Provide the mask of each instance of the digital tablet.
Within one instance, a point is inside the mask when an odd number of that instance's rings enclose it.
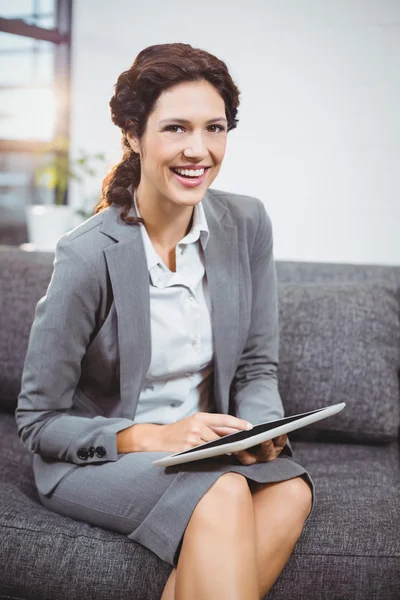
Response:
[[[154,461],[153,464],[160,467],[171,466],[187,462],[190,462],[206,458],[214,457],[247,449],[263,442],[277,437],[281,435],[300,428],[333,415],[339,412],[345,407],[345,402],[337,404],[303,413],[286,417],[280,419],[254,425],[251,430],[245,430],[223,436],[217,439],[194,447],[188,450],[173,454]]]

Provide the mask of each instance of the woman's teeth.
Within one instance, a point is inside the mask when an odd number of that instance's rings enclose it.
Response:
[[[202,176],[205,171],[205,169],[204,168],[196,170],[190,170],[184,169],[172,168],[173,171],[180,175],[190,177],[198,177]]]

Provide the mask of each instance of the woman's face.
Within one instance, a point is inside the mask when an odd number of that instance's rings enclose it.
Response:
[[[148,119],[146,130],[140,144],[133,136],[128,137],[131,148],[141,156],[141,178],[137,193],[139,198],[146,201],[168,203],[172,205],[193,206],[199,202],[218,174],[225,154],[227,135],[227,124],[224,101],[214,87],[206,81],[182,83],[167,90],[160,95],[153,111]],[[189,180],[174,173],[171,168],[184,167],[188,165],[194,170],[201,166],[207,167],[203,175],[196,179]],[[195,181],[196,185],[184,185],[189,181]]]

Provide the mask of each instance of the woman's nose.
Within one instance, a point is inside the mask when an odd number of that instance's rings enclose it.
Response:
[[[194,156],[199,157],[203,157],[207,153],[205,145],[203,138],[201,134],[193,134],[187,142],[187,146],[184,152],[185,156],[193,157]]]

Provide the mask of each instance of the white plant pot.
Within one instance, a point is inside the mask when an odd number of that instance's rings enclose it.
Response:
[[[47,205],[33,205],[27,207],[27,223],[29,242],[33,245],[35,250],[54,251],[58,241],[63,234],[72,229],[72,211],[70,206],[58,206],[49,204]]]

